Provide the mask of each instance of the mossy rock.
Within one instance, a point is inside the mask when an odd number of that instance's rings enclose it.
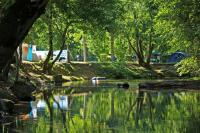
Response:
[[[17,102],[17,98],[10,89],[4,88],[0,88],[0,99],[7,99],[12,101]]]
[[[18,81],[19,82],[15,82],[13,86],[10,88],[15,96],[21,101],[30,101],[34,100],[34,96],[33,98],[32,94],[35,90],[36,92],[36,88],[32,83],[28,82]]]
[[[14,102],[10,100],[6,99],[0,99],[0,111],[11,113],[13,112],[14,104]]]

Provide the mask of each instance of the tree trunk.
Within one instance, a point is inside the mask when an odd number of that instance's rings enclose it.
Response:
[[[67,45],[67,63],[70,63],[71,62],[70,55],[69,46],[69,42]]]
[[[111,61],[115,61],[115,48],[114,39],[115,41],[114,33],[112,32],[110,32],[110,43],[111,47],[110,45],[111,51]]]
[[[49,62],[52,57],[53,59],[53,37],[52,22],[52,14],[53,16],[52,10],[52,6],[50,6],[50,9],[48,19],[48,35],[49,39],[48,37],[49,41],[48,39],[49,43],[49,50],[46,58],[43,65],[43,71],[44,73],[48,73],[49,71],[48,67],[49,69]]]
[[[150,69],[151,68],[150,64],[149,64],[146,62],[145,61],[143,53],[144,55],[142,47],[142,41],[139,39],[138,38],[140,37],[136,36],[135,35],[136,41],[136,48],[134,47],[129,37],[127,38],[128,40],[129,45],[133,50],[135,52],[138,59],[138,64],[143,67]]]
[[[11,59],[9,55],[11,54],[11,51],[9,51],[10,49],[9,48],[1,47],[0,48],[0,72],[1,76],[0,74],[0,80],[5,81],[7,81],[8,77],[8,75],[10,67]]]
[[[134,13],[134,18],[136,21],[134,26],[135,30],[135,37],[136,43],[136,47],[135,49],[132,45],[132,47],[136,54],[138,58],[138,62],[140,66],[150,69],[151,68],[150,66],[150,62],[146,61],[148,62],[145,62],[144,49],[143,51],[144,47],[141,34],[139,30],[138,24],[137,23],[137,19],[138,17],[135,11]],[[131,42],[129,39],[129,44],[131,44]],[[151,53],[148,55],[151,56]],[[150,61],[150,58],[149,59]]]
[[[114,97],[114,93],[112,93],[114,92],[110,93],[110,119],[113,120],[114,120],[115,114],[115,108],[114,104],[115,106]]]
[[[17,82],[19,78],[19,56],[17,50],[16,49],[15,54],[16,68],[16,73],[15,82]]]
[[[63,43],[60,49],[59,53],[56,57],[52,62],[51,64],[50,62],[47,68],[48,73],[50,74],[52,71],[53,66],[55,63],[59,58],[64,48],[65,44],[66,43]]]
[[[50,123],[49,128],[49,133],[53,133],[53,128],[54,116],[53,118],[54,114],[53,116],[54,112],[53,108],[50,102],[50,98],[52,95],[52,93],[50,92],[43,92],[44,101],[46,102],[48,110],[49,110]]]
[[[153,21],[153,16],[151,10],[148,12],[150,13],[151,23],[150,32],[149,39],[148,52],[147,59],[147,63],[150,67],[150,61],[152,54],[152,52],[154,48],[153,42],[154,32],[154,28],[153,24],[154,26]]]
[[[130,45],[128,45],[128,55],[132,55],[132,50]]]
[[[140,53],[138,54],[136,54],[138,58],[138,64],[143,67],[146,67],[146,64],[144,60],[143,55],[142,57]]]
[[[56,57],[52,62],[53,63],[48,63],[48,67],[47,68],[48,73],[51,73],[53,66],[55,63],[59,58],[65,46],[66,38],[66,34],[68,29],[68,25],[66,24],[65,28],[62,34],[62,45],[61,45],[59,53]]]
[[[87,57],[88,59],[87,55],[88,57],[88,50],[87,45],[86,36],[87,35],[83,34],[83,61],[86,62],[87,62]]]
[[[11,59],[9,59],[2,69],[2,70],[1,74],[2,72],[1,76],[3,77],[0,77],[0,81],[1,80],[6,82],[8,79],[9,70],[10,70]]]
[[[27,34],[29,30],[38,17],[44,12],[46,4],[48,3],[48,0],[38,0],[34,2],[33,2],[29,0],[16,0],[13,4],[2,12],[0,13],[4,15],[2,15],[0,23],[0,72],[3,77],[2,78],[7,78],[3,76],[7,75],[9,71],[10,61],[12,58],[15,51]]]
[[[134,26],[135,30],[136,33],[135,34],[136,46],[135,51],[138,58],[138,62],[140,66],[145,67],[146,65],[144,57],[143,47],[142,44],[142,40],[138,25],[137,24],[136,22]],[[134,17],[136,20],[137,22],[137,15],[138,14],[134,13]]]
[[[136,39],[136,52],[137,50],[136,54],[138,58],[138,62],[140,66],[147,68],[149,68],[145,61],[145,59],[143,50],[142,46],[143,48],[142,44],[142,40],[139,34],[139,29],[138,31],[137,29],[138,33],[137,32],[135,37]]]
[[[22,62],[22,42],[19,46],[19,66],[21,66]]]
[[[150,65],[150,63],[153,49],[153,44],[149,44],[148,50],[147,61],[146,60],[147,65],[151,66]]]

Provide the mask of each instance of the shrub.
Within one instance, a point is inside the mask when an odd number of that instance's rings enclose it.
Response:
[[[111,61],[111,57],[109,55],[105,54],[100,54],[100,59],[99,57],[100,60],[98,61],[104,62]]]
[[[125,63],[121,62],[113,62],[115,63],[110,63],[108,66],[108,64],[104,66],[102,66],[102,68],[107,77],[111,78],[120,79],[132,79],[134,77],[138,76],[137,73],[136,73],[127,67]]]
[[[187,75],[195,76],[199,76],[200,74],[200,70],[199,66],[200,66],[198,59],[195,57],[191,57],[187,58],[181,61],[174,66],[177,68],[177,72],[178,72],[180,76]]]

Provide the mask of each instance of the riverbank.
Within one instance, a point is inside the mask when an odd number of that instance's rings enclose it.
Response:
[[[44,84],[53,82],[53,76],[61,74],[64,81],[72,81],[89,80],[93,77],[99,76],[100,77],[105,77],[108,79],[125,79],[129,80],[138,79],[166,79],[177,78],[178,75],[174,66],[170,64],[153,64],[151,70],[146,69],[142,67],[140,67],[136,64],[132,63],[87,63],[73,62],[69,64],[67,63],[63,63],[57,62],[53,68],[52,74],[44,74],[42,71],[42,64],[38,62],[23,62],[20,68],[19,73],[19,82],[14,83],[16,72],[16,68],[13,64],[9,75],[9,82],[0,84],[0,96],[1,102],[0,107],[5,107],[1,109],[2,113],[0,113],[0,117],[4,118],[6,113],[11,114],[15,113],[16,114],[25,114],[30,112],[29,101],[36,99],[32,94],[38,89],[40,85],[44,85]],[[20,110],[23,108],[24,110]]]
[[[46,74],[42,73],[42,64],[38,62],[23,62],[21,67],[20,70],[20,77],[23,79],[32,81],[35,83],[39,83],[52,82],[55,75],[61,74],[63,78],[64,81],[72,81],[89,80],[93,77],[99,76],[101,77],[105,77],[109,79],[130,79],[128,80],[137,79],[148,79],[167,78],[178,77],[178,75],[174,66],[170,64],[153,64],[152,66],[152,70],[149,70],[139,66],[137,64],[131,63],[84,63],[80,62],[64,63],[57,62],[54,66],[53,69],[52,74]],[[13,65],[13,73],[14,73],[15,68]],[[13,78],[13,74],[11,74]]]

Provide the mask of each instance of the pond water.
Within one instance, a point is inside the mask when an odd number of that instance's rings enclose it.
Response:
[[[98,84],[86,83],[80,83],[70,84],[74,87],[46,87],[46,91],[38,94],[35,102],[31,102],[32,108],[32,112],[24,118],[16,118],[16,121],[10,125],[5,125],[1,128],[2,132],[38,133],[112,133],[162,133],[196,133],[200,131],[200,93],[197,91],[174,91],[170,90],[150,91],[140,91],[136,88],[138,82],[130,82],[130,89],[120,89],[116,87],[116,82],[103,82]]]

